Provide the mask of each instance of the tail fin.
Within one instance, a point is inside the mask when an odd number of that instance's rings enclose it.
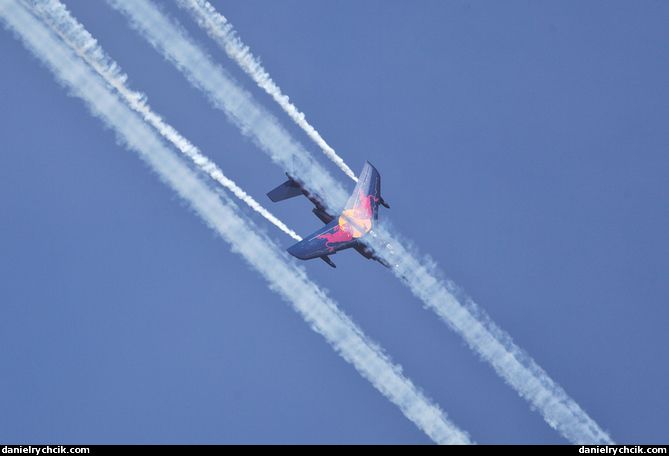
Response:
[[[274,189],[267,193],[267,195],[273,202],[277,202],[281,201],[298,196],[303,195],[302,187],[298,183],[288,176],[290,178],[285,182]]]

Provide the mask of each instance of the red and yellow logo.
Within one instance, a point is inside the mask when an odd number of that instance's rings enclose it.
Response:
[[[363,236],[371,230],[373,213],[371,205],[372,199],[376,200],[373,195],[365,196],[361,188],[358,200],[353,209],[344,210],[339,217],[339,224],[334,230],[332,234],[328,233],[317,237],[327,239],[326,245],[332,250],[334,248],[329,244],[349,241]]]

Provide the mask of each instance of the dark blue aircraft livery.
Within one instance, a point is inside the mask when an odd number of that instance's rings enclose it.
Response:
[[[274,202],[280,201],[300,195],[304,195],[316,206],[312,211],[327,225],[286,250],[291,254],[302,260],[321,258],[331,266],[336,267],[328,256],[344,249],[354,248],[368,259],[374,259],[388,266],[359,240],[370,232],[378,218],[378,205],[389,207],[380,196],[380,175],[374,166],[366,161],[354,191],[343,211],[337,218],[329,214],[319,198],[308,192],[301,183],[293,179],[288,173],[289,180],[268,193],[268,197]]]

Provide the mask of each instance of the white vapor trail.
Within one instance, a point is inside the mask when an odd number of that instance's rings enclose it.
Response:
[[[326,156],[331,160],[348,176],[356,182],[358,180],[355,174],[325,141],[311,124],[307,122],[304,114],[297,109],[289,100],[288,96],[284,95],[262,66],[259,61],[250,51],[249,47],[243,44],[226,18],[215,10],[208,2],[201,0],[176,0],[178,5],[188,11],[200,27],[204,29],[213,40],[262,88],[276,101],[297,125],[301,127],[316,144],[320,146]]]
[[[397,238],[381,226],[374,229],[387,242],[391,244],[396,254],[370,246],[390,264],[396,265],[392,271],[408,285],[412,292],[440,317],[448,326],[461,335],[474,352],[491,365],[497,373],[541,414],[547,423],[572,443],[611,444],[612,440],[562,388],[557,385],[535,361],[515,344],[509,335],[494,324],[486,314],[468,298],[462,298],[453,284],[439,278],[443,275],[430,261],[420,260],[403,246]],[[308,153],[281,128],[271,114],[265,111],[195,44],[187,36],[185,31],[172,23],[147,0],[106,0],[110,5],[124,13],[131,23],[152,45],[185,74],[190,83],[204,92],[213,104],[224,111],[243,133],[253,139],[275,162],[290,168],[291,162],[301,164],[293,173],[304,181],[306,187],[312,191],[322,188],[331,200],[324,202],[333,213],[338,213],[347,197],[340,184],[332,179],[320,166],[309,159]]]
[[[117,137],[128,149],[136,151],[145,162],[217,233],[230,244],[232,249],[265,278],[271,289],[275,291],[299,313],[314,331],[322,335],[338,354],[353,366],[436,443],[470,443],[468,435],[452,424],[441,410],[421,393],[401,372],[401,367],[392,364],[381,348],[366,337],[360,328],[351,321],[321,289],[307,278],[304,270],[287,260],[287,256],[243,214],[232,200],[223,194],[219,195],[162,142],[153,129],[146,124],[111,91],[103,79],[99,77],[42,23],[33,16],[16,0],[0,0],[0,19],[53,74],[58,82],[70,93],[82,99],[93,115],[115,130]]]
[[[224,175],[221,169],[175,129],[164,122],[162,118],[154,112],[147,103],[145,94],[132,91],[126,85],[127,75],[123,73],[117,63],[112,60],[101,48],[89,32],[71,16],[63,4],[56,0],[23,0],[25,4],[29,7],[40,17],[67,43],[74,49],[77,54],[88,62],[119,94],[131,108],[137,112],[163,136],[194,162],[201,169],[222,185],[230,190],[234,195],[295,240],[299,241],[303,239],[262,206],[253,198],[245,192],[233,181]]]
[[[335,213],[343,207],[349,195],[343,188],[329,173],[319,166],[315,166],[312,158],[302,145],[295,141],[273,116],[255,101],[250,94],[242,89],[223,68],[215,64],[212,60],[202,49],[187,38],[185,30],[173,24],[153,3],[142,0],[106,0],[109,5],[122,12],[126,16],[133,27],[185,75],[188,81],[195,87],[204,92],[214,107],[223,111],[231,122],[239,128],[242,133],[258,145],[274,162],[293,175],[302,177],[305,185],[312,189],[325,188],[331,203]]]
[[[391,234],[388,230],[381,226],[376,228],[374,235],[390,241],[395,251],[393,255],[381,249],[374,250],[384,259],[395,264],[393,272],[406,283],[414,295],[423,301],[425,305],[436,313],[447,325],[464,339],[473,351],[492,366],[499,376],[537,409],[547,423],[574,444],[614,444],[613,440],[587,414],[530,356],[514,343],[510,335],[497,326],[484,311],[469,298],[463,295],[452,282],[439,279],[441,272],[431,260],[427,259],[422,262],[404,248]]]

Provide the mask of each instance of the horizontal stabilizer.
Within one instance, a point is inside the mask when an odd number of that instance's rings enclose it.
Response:
[[[277,202],[281,201],[298,196],[303,194],[302,189],[294,180],[289,178],[289,180],[280,185],[274,189],[267,193],[267,195],[273,202]]]

